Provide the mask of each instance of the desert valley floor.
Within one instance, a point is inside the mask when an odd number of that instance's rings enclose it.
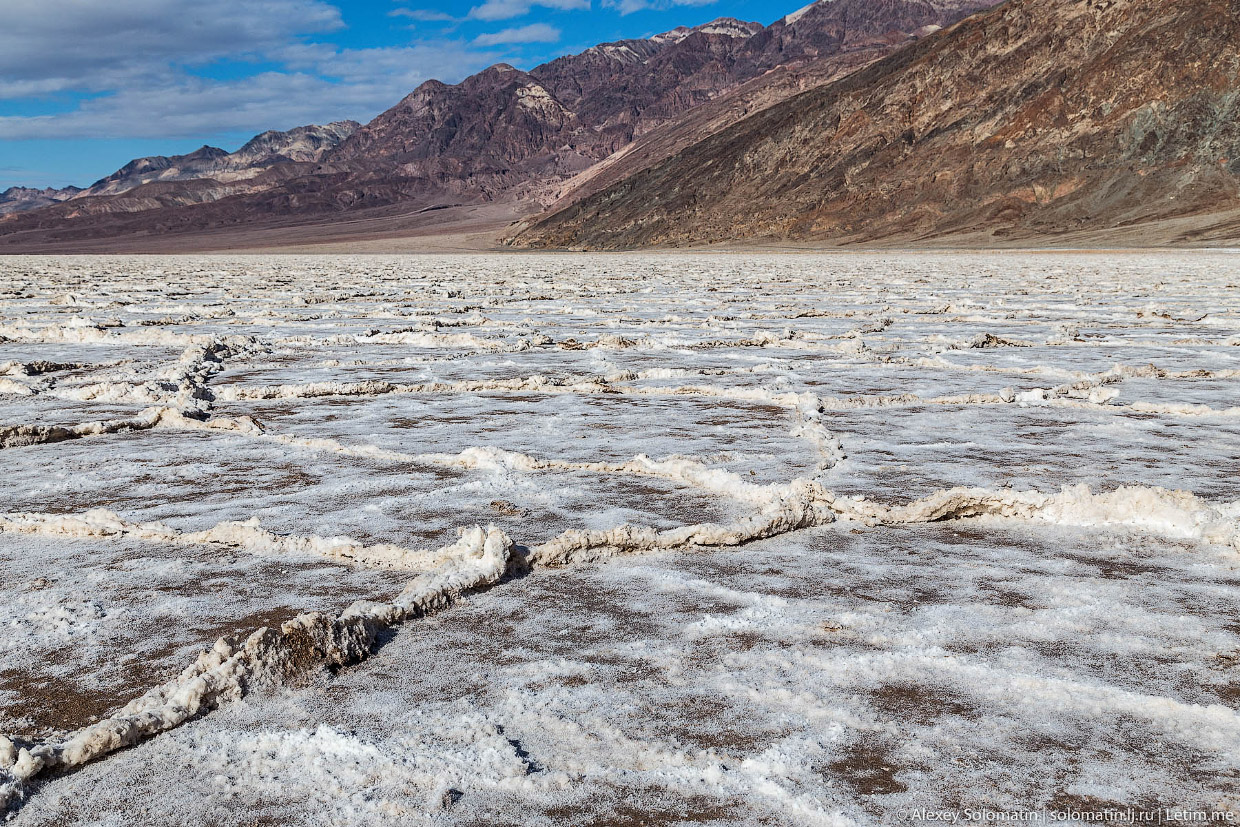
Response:
[[[1101,812],[1108,808],[1240,810],[1240,253],[1165,253],[74,258],[0,260],[0,803],[17,825],[519,824],[903,824],[921,810]]]

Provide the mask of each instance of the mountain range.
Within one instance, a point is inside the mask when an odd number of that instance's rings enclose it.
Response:
[[[0,250],[189,249],[273,243],[295,236],[325,240],[363,233],[432,234],[446,227],[487,229],[511,246],[600,249],[720,243],[1004,244],[1078,239],[1091,231],[1140,242],[1206,242],[1240,235],[1239,1],[1233,0],[820,0],[767,25],[726,18],[641,39],[603,44],[525,71],[499,63],[453,86],[430,80],[364,126],[350,122],[263,133],[232,154],[209,146],[184,156],[139,159],[83,190],[9,190],[0,195]]]
[[[360,127],[355,121],[343,121],[321,126],[305,126],[284,132],[268,131],[256,136],[235,152],[205,145],[192,153],[175,156],[153,156],[136,159],[87,188],[35,189],[16,187],[0,193],[0,215],[30,210],[75,200],[79,203],[65,207],[72,216],[102,212],[133,212],[202,200],[210,200],[209,192],[218,197],[221,192],[232,194],[249,188],[235,186],[236,182],[257,180],[274,167],[312,166]],[[100,196],[118,196],[156,182],[180,182],[182,187],[150,187],[134,197],[105,199]],[[251,185],[262,189],[262,181]]]

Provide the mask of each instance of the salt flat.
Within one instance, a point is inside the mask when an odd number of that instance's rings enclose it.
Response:
[[[1240,255],[1206,254],[943,254],[315,257],[11,258],[0,263],[0,793],[16,824],[888,824],[922,809],[1101,811],[1109,807],[1240,810]]]

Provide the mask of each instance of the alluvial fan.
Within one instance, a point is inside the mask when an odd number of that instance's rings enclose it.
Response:
[[[664,823],[885,824],[943,811],[1105,814],[1171,808],[1240,813],[1240,259],[1229,254],[885,254],[8,259],[0,271],[0,802],[17,824],[617,824]]]

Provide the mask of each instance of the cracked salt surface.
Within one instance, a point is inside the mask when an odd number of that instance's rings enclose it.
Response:
[[[394,576],[321,561],[245,555],[158,543],[145,546],[127,539],[44,539],[7,531],[0,535],[0,630],[0,731],[29,737],[78,728],[178,672],[195,657],[205,641],[212,641],[222,633],[249,632],[257,625],[282,621],[306,608],[332,609],[345,596],[367,597],[397,592],[403,583]]]
[[[1240,490],[1240,318],[1234,254],[986,255],[13,259],[0,263],[0,512],[0,797],[20,824],[493,823],[893,823],[912,807],[1240,809]]]

